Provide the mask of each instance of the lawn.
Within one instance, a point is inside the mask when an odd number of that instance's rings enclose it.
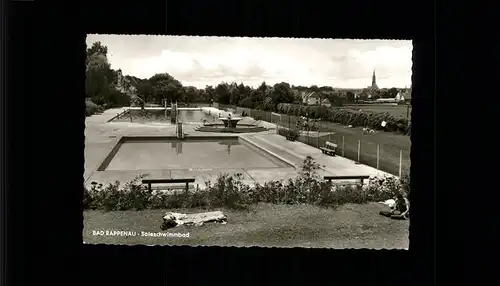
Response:
[[[399,175],[400,153],[402,149],[402,171],[409,170],[410,162],[410,149],[411,141],[409,136],[396,133],[379,131],[373,134],[365,134],[362,127],[347,128],[343,125],[327,121],[320,121],[320,132],[331,132],[330,135],[320,137],[319,145],[323,147],[326,141],[330,141],[338,145],[340,155],[344,154],[345,157],[355,161],[358,157],[358,141],[361,140],[360,153],[360,162],[373,167],[377,167],[377,145],[379,145],[379,168],[384,171],[395,175]],[[297,117],[295,116],[282,115],[280,125],[287,127],[289,125],[294,128]],[[308,140],[306,136],[301,136],[298,140],[303,143],[317,147],[318,141],[315,137]],[[287,121],[290,116],[290,123]]]
[[[91,231],[100,230],[120,230],[142,232],[160,232],[161,218],[165,210],[123,211],[104,212],[98,211],[84,211],[84,239],[86,243],[118,244],[177,245],[238,246],[297,247],[352,248],[408,248],[409,221],[392,220],[377,214],[381,210],[386,210],[387,206],[377,203],[359,205],[350,204],[342,206],[336,209],[329,209],[308,205],[282,205],[260,204],[248,211],[222,210],[228,215],[228,223],[224,225],[220,224],[207,224],[200,227],[189,227],[181,226],[167,231],[173,233],[189,233],[189,238],[168,237],[114,236],[93,236]],[[175,211],[189,213],[202,210],[175,210]]]
[[[350,108],[358,110],[360,109],[364,111],[383,113],[387,112],[388,113],[395,117],[399,117],[406,118],[407,116],[407,106],[405,105],[394,105],[374,104],[361,104],[357,105],[345,105],[345,108]],[[410,105],[408,117],[411,118],[411,107]]]

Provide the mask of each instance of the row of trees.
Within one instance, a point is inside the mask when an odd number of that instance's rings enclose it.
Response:
[[[286,103],[303,104],[303,95],[313,92],[320,97],[321,100],[328,99],[332,106],[341,106],[348,103],[353,103],[359,100],[374,100],[378,98],[395,98],[398,92],[397,88],[375,90],[365,89],[360,92],[358,97],[356,97],[354,91],[346,90],[336,90],[331,87],[319,87],[314,85],[309,87],[299,86],[292,86],[288,83],[284,82],[278,83],[271,86],[264,82],[256,88],[251,87],[242,83],[229,83],[223,82],[215,86],[207,86],[201,89],[191,86],[184,86],[177,80],[167,73],[157,74],[148,79],[139,79],[127,76],[137,89],[137,94],[141,99],[141,101],[160,104],[166,100],[168,103],[173,102],[182,102],[186,103],[201,102],[208,103],[217,102],[221,104],[236,105],[243,107],[273,111],[277,111],[277,105],[281,103]]]
[[[202,89],[191,86],[184,86],[176,79],[167,73],[156,74],[148,79],[142,79],[132,76],[122,76],[121,71],[112,69],[107,58],[108,48],[99,42],[95,42],[87,51],[87,78],[86,85],[88,98],[98,105],[119,106],[132,104],[140,105],[147,103],[163,104],[164,102],[205,103],[219,102],[218,103],[271,111],[277,111],[278,104],[284,103],[303,104],[303,95],[313,92],[323,100],[327,98],[332,106],[339,106],[359,100],[382,98],[395,98],[398,92],[396,88],[376,90],[365,89],[356,97],[353,90],[341,90],[326,86],[321,87],[315,86],[293,86],[285,82],[269,85],[264,82],[256,88],[242,84],[223,82],[215,86],[207,86]]]

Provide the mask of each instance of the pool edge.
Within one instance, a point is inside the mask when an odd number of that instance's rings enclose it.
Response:
[[[297,169],[297,164],[294,163],[284,158],[269,150],[250,140],[244,136],[240,136],[239,139],[239,140],[243,140],[244,142],[249,144],[273,157],[278,160],[283,162],[290,167]]]

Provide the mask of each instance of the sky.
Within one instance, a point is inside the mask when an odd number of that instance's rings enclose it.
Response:
[[[409,40],[361,40],[327,39],[211,37],[135,35],[87,35],[87,45],[90,46],[97,41],[108,47],[108,59],[113,69],[121,69],[124,75],[129,75],[141,78],[148,78],[157,73],[168,73],[180,81],[183,85],[203,88],[207,85],[214,86],[222,82],[237,82],[256,87],[264,81],[270,85],[281,82],[287,82],[292,85],[304,85],[331,86],[335,88],[364,88],[371,85],[372,74],[374,69],[377,77],[377,85],[381,88],[402,88],[411,86],[412,44]]]

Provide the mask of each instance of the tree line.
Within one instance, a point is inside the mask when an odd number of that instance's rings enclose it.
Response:
[[[211,103],[215,102],[228,105],[237,105],[242,107],[272,111],[277,111],[278,105],[283,103],[304,104],[304,95],[314,92],[322,101],[327,98],[332,106],[340,106],[360,100],[383,98],[395,98],[398,92],[396,88],[373,90],[369,88],[358,90],[351,90],[335,89],[329,86],[294,86],[284,82],[269,85],[263,82],[256,88],[243,84],[222,82],[215,86],[207,86],[201,89],[193,86],[185,86],[168,73],[158,73],[147,79],[143,79],[127,75],[123,76],[120,70],[113,70],[107,59],[108,48],[99,42],[95,42],[92,46],[87,49],[86,73],[87,77],[86,84],[87,98],[96,104],[109,107],[133,105],[142,105],[146,103],[157,104],[180,102],[188,104],[193,103]]]

